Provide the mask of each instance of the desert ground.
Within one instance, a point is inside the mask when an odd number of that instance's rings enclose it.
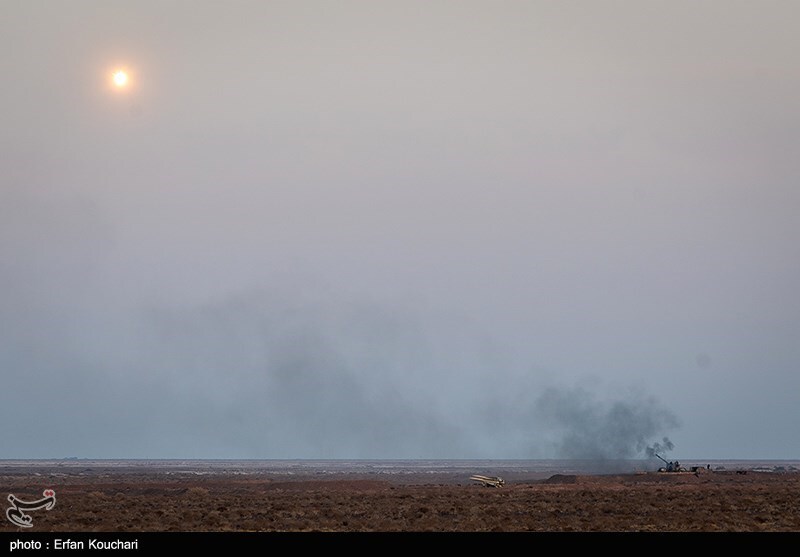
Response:
[[[32,510],[33,528],[21,529],[4,518],[0,532],[330,532],[722,532],[800,532],[800,471],[767,472],[739,470],[680,472],[641,472],[618,474],[556,474],[541,478],[512,477],[500,488],[482,486],[460,471],[432,475],[414,474],[389,479],[354,473],[321,478],[311,474],[288,477],[259,473],[169,471],[144,469],[38,467],[33,473],[30,468],[0,465],[0,493],[31,501],[42,497],[43,489],[55,489],[57,502],[51,510]]]

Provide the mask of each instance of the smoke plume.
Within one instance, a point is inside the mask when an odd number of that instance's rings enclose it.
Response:
[[[648,458],[652,458],[656,456],[656,454],[663,454],[673,449],[675,445],[670,441],[668,437],[663,437],[662,442],[656,442],[651,446],[646,447],[645,452]]]
[[[553,443],[556,454],[562,458],[607,461],[635,458],[645,451],[651,439],[669,429],[679,425],[677,417],[653,397],[635,393],[626,398],[599,401],[595,394],[582,388],[567,389],[552,387],[543,392],[536,402],[537,414],[541,421],[551,426],[555,439]],[[664,443],[672,444],[664,437]]]

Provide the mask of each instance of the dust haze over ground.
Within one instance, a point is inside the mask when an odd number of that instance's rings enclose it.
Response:
[[[355,1],[131,3],[80,1],[0,3],[0,397],[0,458],[92,457],[99,458],[521,458],[637,456],[668,435],[676,458],[792,458],[800,454],[800,373],[799,218],[800,73],[797,2],[615,2]],[[132,85],[124,91],[110,89],[110,72],[126,67]]]
[[[551,455],[561,458],[622,459],[640,456],[641,443],[676,426],[678,421],[654,399],[599,400],[593,391],[548,386],[542,392],[533,382],[486,384],[486,376],[504,377],[503,367],[492,368],[492,353],[475,347],[476,338],[430,337],[423,325],[402,317],[403,311],[385,312],[370,307],[290,306],[254,295],[210,306],[177,309],[153,308],[124,330],[103,330],[105,343],[87,344],[78,356],[73,344],[62,339],[45,353],[8,352],[17,359],[4,362],[11,369],[34,368],[49,382],[29,382],[30,376],[16,376],[15,393],[65,417],[40,435],[48,453],[92,452],[96,437],[76,446],[67,429],[101,432],[105,452],[128,455],[126,447],[147,443],[155,454],[256,458],[434,458]],[[76,344],[84,333],[77,331],[67,335]],[[108,378],[107,369],[113,369],[117,375]]]

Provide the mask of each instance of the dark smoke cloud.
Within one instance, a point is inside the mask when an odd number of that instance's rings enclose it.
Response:
[[[592,392],[579,387],[570,389],[552,387],[545,390],[536,400],[536,413],[542,422],[550,426],[557,437],[553,447],[560,458],[608,461],[640,457],[651,439],[680,424],[677,417],[652,396],[632,394],[625,399],[599,400]]]
[[[198,416],[196,435],[227,436],[249,454],[264,457],[349,458],[493,457],[529,458],[542,455],[576,459],[616,460],[639,457],[650,441],[678,424],[676,417],[653,397],[634,393],[609,400],[582,388],[538,387],[523,377],[510,378],[506,369],[492,369],[490,358],[469,370],[455,355],[480,355],[472,337],[459,329],[452,338],[426,328],[404,312],[375,307],[329,304],[291,305],[259,294],[202,307],[152,311],[140,353],[157,354],[160,364],[148,363],[154,382],[215,416],[216,425],[209,430],[208,420]],[[542,448],[542,434],[557,437],[551,452]],[[507,380],[486,383],[487,375]],[[195,384],[184,384],[189,375]]]
[[[663,437],[662,442],[656,442],[651,446],[646,447],[645,453],[647,457],[654,458],[658,455],[662,455],[667,452],[673,449],[674,445],[668,437]]]

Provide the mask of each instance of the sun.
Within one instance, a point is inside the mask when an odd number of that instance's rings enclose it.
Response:
[[[115,86],[119,88],[123,88],[127,85],[129,80],[128,75],[125,71],[119,70],[114,72],[112,79]]]

